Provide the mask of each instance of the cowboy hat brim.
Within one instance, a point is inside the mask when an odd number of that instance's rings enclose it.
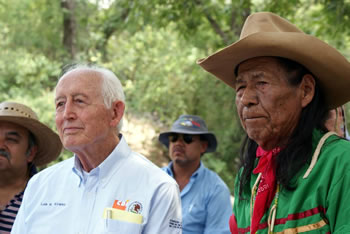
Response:
[[[350,64],[342,54],[332,47],[315,37],[299,32],[256,32],[245,37],[225,48],[203,59],[197,61],[198,64],[207,71],[223,81],[234,89],[235,87],[235,69],[240,63],[246,60],[257,57],[268,56],[283,57],[298,62],[307,68],[318,80],[325,95],[326,103],[330,109],[334,108],[343,104],[350,100],[350,93],[348,89],[350,86]]]

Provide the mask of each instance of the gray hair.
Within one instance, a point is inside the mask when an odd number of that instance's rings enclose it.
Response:
[[[96,65],[75,64],[68,67],[69,68],[64,68],[62,73],[59,79],[60,81],[64,76],[73,71],[80,70],[84,70],[96,72],[100,74],[102,79],[102,83],[101,92],[103,99],[104,105],[109,109],[114,101],[122,101],[125,105],[125,97],[123,89],[120,81],[116,75],[110,70],[105,68],[96,66]],[[118,134],[122,128],[123,124],[123,118],[122,118],[116,128]]]

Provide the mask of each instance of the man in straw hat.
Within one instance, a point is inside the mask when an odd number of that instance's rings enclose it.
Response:
[[[242,145],[241,166],[235,185],[234,215],[230,220],[231,233],[350,233],[350,210],[349,206],[350,188],[350,143],[326,129],[325,123],[329,109],[335,108],[350,100],[350,64],[338,51],[319,39],[306,34],[286,20],[272,13],[263,12],[250,15],[245,22],[239,40],[231,45],[198,62],[203,68],[236,90],[236,109],[247,137]]]
[[[36,172],[36,166],[42,166],[56,159],[61,152],[62,146],[58,135],[45,125],[39,121],[37,116],[34,111],[25,105],[13,102],[2,102],[0,105],[0,234],[10,233],[13,224],[23,197],[23,193],[28,181]]]
[[[181,115],[174,123],[170,131],[164,132],[159,135],[159,141],[169,148],[169,155],[172,161],[167,167],[163,168],[168,174],[174,178],[179,185],[181,193],[182,212],[183,222],[183,234],[198,233],[206,233],[225,234],[230,233],[228,223],[230,217],[232,213],[232,206],[230,202],[230,193],[226,185],[216,173],[206,168],[200,160],[202,155],[208,152],[215,152],[217,145],[216,137],[213,133],[209,132],[203,119],[198,116],[192,115]]]
[[[76,65],[69,68],[60,78],[56,87],[55,97],[56,111],[56,126],[64,147],[75,153],[73,157],[48,168],[32,178],[25,192],[22,205],[15,222],[12,232],[17,234],[34,233],[53,234],[74,233],[95,234],[99,233],[152,234],[158,233],[181,234],[181,206],[178,186],[174,180],[168,176],[159,168],[143,156],[131,150],[128,145],[124,136],[120,133],[125,106],[125,99],[123,90],[120,82],[113,72],[107,69],[95,66]]]

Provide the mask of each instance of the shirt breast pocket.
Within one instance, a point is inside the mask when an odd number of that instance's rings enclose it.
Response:
[[[133,223],[124,221],[109,219],[104,220],[106,221],[105,232],[103,232],[107,234],[120,233],[125,233],[140,234],[142,229],[142,224]]]
[[[186,217],[188,221],[197,225],[200,224],[200,225],[204,224],[204,223],[206,219],[206,211],[205,206],[194,203],[192,203],[188,208]]]
[[[105,224],[105,232],[103,233],[110,233],[108,234],[117,233],[130,233],[137,234],[141,233],[142,229],[142,222],[143,218],[141,214],[137,214],[113,208],[105,208],[103,216]]]

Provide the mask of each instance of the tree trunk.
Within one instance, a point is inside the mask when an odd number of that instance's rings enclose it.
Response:
[[[76,26],[75,13],[74,15],[75,9],[75,0],[61,0],[61,5],[63,13],[63,44],[65,48],[70,55],[71,59],[74,60],[76,56],[76,48],[75,44],[76,32]]]

